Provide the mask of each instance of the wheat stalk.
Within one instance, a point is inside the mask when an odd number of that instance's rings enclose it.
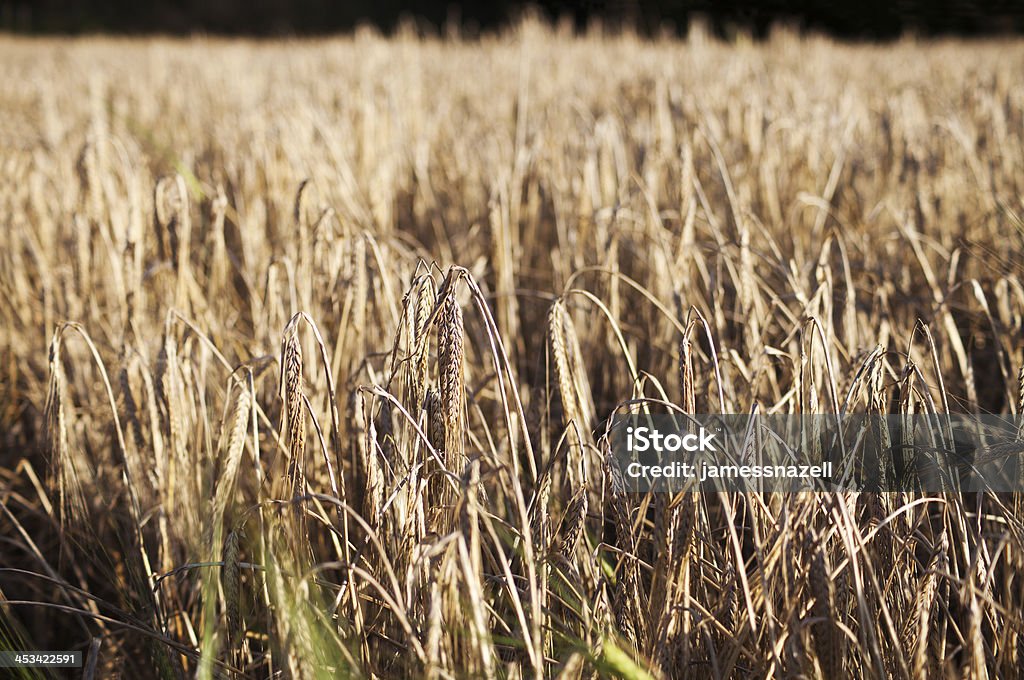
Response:
[[[221,584],[224,598],[228,637],[228,646],[233,650],[236,646],[242,631],[242,626],[240,610],[241,595],[240,547],[239,533],[236,529],[227,533],[222,552]]]
[[[436,302],[433,280],[430,276],[424,275],[417,278],[414,282],[413,312],[409,329],[410,348],[411,352],[410,366],[411,378],[410,401],[414,410],[421,407],[427,389],[429,360],[429,332],[428,324]]]
[[[816,621],[811,627],[811,631],[814,647],[823,678],[837,677],[841,670],[841,654],[836,629],[833,622],[837,614],[835,603],[835,592],[828,562],[828,555],[823,541],[813,531],[808,533],[807,548],[810,558],[808,573],[808,586],[813,599],[811,615]]]
[[[464,452],[464,438],[463,421],[465,390],[464,383],[464,330],[462,310],[456,299],[454,284],[443,299],[438,321],[439,397],[441,414],[444,425],[444,444],[445,464],[451,470],[457,471],[461,469]]]
[[[282,378],[281,382],[285,408],[285,428],[289,450],[287,477],[292,497],[302,495],[304,486],[304,458],[306,434],[302,400],[303,392],[303,357],[296,326],[290,323],[285,332],[282,344],[281,361]]]

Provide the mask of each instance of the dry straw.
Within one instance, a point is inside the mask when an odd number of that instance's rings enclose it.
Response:
[[[528,18],[496,40],[423,39],[412,32],[258,44],[82,41],[0,41],[0,81],[29,85],[5,91],[0,169],[0,450],[16,452],[0,465],[1,587],[6,618],[26,649],[106,640],[89,658],[96,675],[160,677],[678,677],[1017,677],[1022,666],[1023,496],[879,491],[912,477],[928,452],[913,449],[908,418],[927,414],[950,443],[949,413],[1020,415],[1024,408],[1019,330],[1024,319],[1020,195],[1021,41],[843,45],[777,30],[759,44],[724,45],[692,25],[685,43],[630,34],[573,36]],[[872,416],[876,429],[856,445],[876,448],[866,471],[885,473],[876,493],[629,494],[595,429],[622,410]],[[971,463],[997,465],[1024,481],[1019,431],[980,446]],[[822,429],[807,423],[804,454],[833,451]]]

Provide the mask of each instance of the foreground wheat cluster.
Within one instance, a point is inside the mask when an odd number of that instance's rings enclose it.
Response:
[[[1024,46],[1018,43],[852,46],[780,33],[764,44],[722,44],[694,32],[686,41],[567,35],[531,21],[480,42],[369,34],[315,42],[120,40],[0,41],[0,371],[0,556],[0,642],[12,649],[84,649],[89,677],[807,677],[1024,677],[1024,509],[1018,496],[833,493],[628,495],[607,469],[603,424],[611,413],[668,401],[690,413],[1017,412],[1021,395],[1024,177]]]

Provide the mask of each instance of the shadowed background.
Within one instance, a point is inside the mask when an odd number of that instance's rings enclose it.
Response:
[[[0,1],[0,28],[21,33],[152,32],[177,34],[199,32],[274,36],[337,33],[367,23],[388,31],[404,20],[414,19],[425,31],[456,25],[467,36],[504,25],[521,14],[526,4],[512,0],[462,4],[439,0],[355,0],[339,3],[328,0],[160,0],[147,4],[129,0],[38,0],[34,2]],[[553,19],[568,18],[581,28],[596,19],[614,26],[627,24],[645,33],[667,30],[683,31],[696,16],[706,19],[716,33],[725,37],[741,29],[761,38],[777,22],[847,38],[888,39],[910,32],[922,35],[982,35],[1020,33],[1024,28],[1024,3],[1019,0],[864,0],[857,2],[837,2],[826,0],[767,0],[755,3],[732,0],[598,0],[574,2],[544,0],[528,5]]]

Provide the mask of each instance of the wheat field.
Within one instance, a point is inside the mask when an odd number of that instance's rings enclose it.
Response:
[[[718,41],[696,28],[684,40],[588,32],[528,20],[480,41],[361,30],[349,37],[282,41],[0,37],[0,648],[84,651],[86,678],[595,678],[1024,678],[1024,504],[1019,494],[834,493],[626,494],[610,474],[604,424],[611,414],[648,400],[694,413],[1020,413],[1024,357],[1024,43],[1016,41],[845,44],[778,30],[764,43]]]

